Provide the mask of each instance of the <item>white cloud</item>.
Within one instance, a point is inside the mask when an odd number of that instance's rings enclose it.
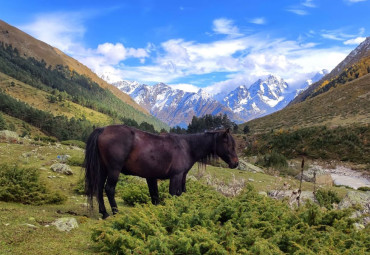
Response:
[[[302,5],[309,8],[315,8],[316,6],[313,2],[313,0],[307,0],[303,2],[302,1]]]
[[[233,21],[229,19],[223,18],[218,18],[220,19],[215,19],[213,22],[213,31],[218,34],[222,34],[234,36],[238,36],[242,35],[239,31],[238,27],[234,26]]]
[[[119,43],[114,44],[110,43],[99,44],[96,50],[96,54],[97,53],[105,57],[105,62],[113,64],[117,64],[121,61],[125,60],[125,59],[130,57],[143,59],[149,56],[147,51],[146,50],[141,48],[137,49],[131,48],[126,48],[123,44]]]
[[[298,15],[305,16],[303,15],[308,15],[308,12],[302,9],[294,8],[290,8],[286,10],[293,13],[294,13]]]
[[[365,31],[366,30],[362,27],[358,29],[358,33],[350,33],[346,32],[350,29],[346,28],[342,28],[331,30],[321,30],[321,36],[326,39],[334,40],[339,41],[352,41],[349,39],[356,40],[361,40],[358,38],[365,38],[360,36],[363,35]],[[349,43],[344,43],[347,44],[351,44]]]
[[[20,26],[20,29],[45,42],[67,53],[70,53],[77,50],[81,48],[81,46],[78,42],[82,39],[86,30],[83,24],[83,16],[79,13],[67,13],[57,12],[59,13],[44,14],[38,15],[32,23],[26,25]]]
[[[208,86],[205,90],[211,94],[233,89],[241,84],[249,85],[263,75],[272,74],[278,75],[287,80],[291,86],[295,86],[307,79],[306,75],[324,68],[329,69],[334,68],[349,52],[348,47],[326,48],[316,48],[317,43],[300,39],[296,41],[281,38],[274,38],[263,33],[247,35],[242,35],[232,21],[227,19],[218,19],[214,21],[213,26],[214,32],[225,35],[224,38],[208,42],[188,41],[180,38],[168,40],[156,45],[149,42],[145,48],[131,48],[121,43],[106,42],[90,49],[83,46],[82,42],[85,30],[81,16],[73,14],[56,15],[41,15],[31,24],[23,26],[30,33],[37,38],[59,48],[86,65],[99,75],[108,76],[110,82],[122,80],[133,80],[143,83],[152,84],[160,82],[171,83],[185,77],[193,76],[197,81],[196,85]],[[322,30],[320,35],[333,39],[340,39],[348,44],[353,40],[359,40],[360,35],[353,35],[347,34],[340,30]],[[191,84],[180,84],[172,84],[173,87],[189,91],[197,91],[199,88]],[[138,60],[134,66],[125,64],[128,58],[134,58]],[[218,82],[213,82],[213,76],[218,76]],[[203,85],[197,77],[204,79]],[[313,36],[319,33],[309,31]],[[364,28],[358,31],[364,33]]]
[[[351,3],[355,3],[367,1],[368,0],[345,0]]]
[[[182,91],[189,92],[198,92],[200,88],[201,87],[194,86],[196,85],[188,84],[170,84],[169,86],[175,89],[184,90]]]
[[[266,24],[266,19],[263,17],[260,17],[252,19],[251,18],[250,23],[261,25]]]
[[[358,37],[356,38],[347,40],[343,42],[346,45],[357,45],[361,43],[365,40],[366,40],[366,37]]]

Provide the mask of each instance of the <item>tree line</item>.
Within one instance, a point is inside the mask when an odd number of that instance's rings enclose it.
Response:
[[[64,99],[70,100],[81,105],[108,115],[116,119],[127,118],[134,119],[139,122],[147,122],[153,125],[155,129],[166,128],[166,125],[152,116],[149,116],[137,110],[131,106],[123,102],[110,91],[101,87],[89,78],[69,69],[68,66],[57,65],[53,68],[47,64],[44,60],[39,61],[34,58],[24,58],[20,56],[18,50],[10,45],[6,45],[0,41],[0,71],[18,80],[44,91],[52,94],[49,99],[50,102],[55,102]]]
[[[237,132],[238,130],[238,125],[234,122],[230,120],[226,114],[221,115],[215,115],[207,114],[201,117],[193,116],[192,120],[188,126],[187,129],[177,126],[170,129],[171,134],[172,133],[185,134],[198,133],[211,130],[222,129],[230,128],[233,132]]]

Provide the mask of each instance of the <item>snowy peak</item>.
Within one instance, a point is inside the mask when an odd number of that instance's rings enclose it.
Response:
[[[243,85],[230,92],[222,101],[224,105],[229,107],[245,121],[268,114],[274,111],[279,110],[286,106],[292,98],[291,93],[288,93],[288,84],[280,77],[272,75],[268,75],[267,77],[258,80],[247,88],[247,86]]]
[[[270,75],[265,79],[260,79],[256,82],[250,86],[249,90],[252,98],[253,98],[257,96],[261,98],[264,98],[264,100],[278,100],[282,94],[284,92],[288,89],[288,85],[282,78],[271,75]]]
[[[208,114],[217,115],[215,114],[225,113],[233,120],[240,120],[237,118],[235,119],[235,115],[229,108],[224,106],[213,98],[210,94],[201,89],[197,92],[186,92],[182,90],[174,89],[163,83],[159,83],[153,86],[125,81],[121,81],[113,84],[123,91],[127,93],[138,103],[149,111],[153,115],[171,126],[181,125],[182,127],[186,127],[194,115],[199,117]]]

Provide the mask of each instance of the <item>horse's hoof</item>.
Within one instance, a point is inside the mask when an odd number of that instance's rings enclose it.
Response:
[[[109,214],[107,212],[103,212],[105,213],[102,213],[102,218],[103,220],[109,217]]]
[[[119,208],[112,208],[112,211],[113,215],[117,214],[119,212],[118,209]]]

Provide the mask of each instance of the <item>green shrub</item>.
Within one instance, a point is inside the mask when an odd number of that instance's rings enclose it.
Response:
[[[4,165],[0,165],[0,200],[7,202],[19,202],[25,204],[32,204],[36,205],[47,204],[58,204],[63,202],[67,199],[59,193],[52,192],[48,190],[44,184],[40,182],[38,170],[34,168],[20,168],[16,166],[11,166],[3,164]]]
[[[54,143],[58,141],[56,138],[47,136],[35,136],[34,139],[35,141],[39,141],[46,142]]]
[[[332,204],[335,203],[339,203],[340,201],[340,199],[335,191],[329,190],[328,190],[321,189],[317,190],[315,195],[317,202],[318,200],[319,205],[328,209],[332,209],[333,208]]]
[[[364,186],[363,187],[359,187],[358,190],[363,191],[370,191],[370,187]]]
[[[123,201],[126,205],[133,206],[136,204],[142,204],[147,203],[151,201],[148,188],[147,185],[143,184],[130,183],[126,183],[120,193],[122,197]]]
[[[151,203],[143,204],[138,204],[134,207],[127,208],[123,214],[119,214],[110,220],[98,223],[91,236],[97,249],[106,254],[364,254],[369,251],[368,241],[370,237],[368,229],[357,231],[353,226],[354,220],[349,218],[350,210],[339,211],[335,210],[325,211],[318,206],[308,203],[295,210],[290,209],[286,203],[261,196],[249,185],[239,196],[232,198],[225,197],[208,186],[195,182],[189,181],[187,192],[178,197],[177,196],[166,198],[163,204],[154,207]],[[168,181],[160,184],[160,189],[167,189]]]
[[[74,146],[84,149],[85,149],[86,145],[83,141],[75,140],[64,140],[66,141],[62,141],[61,144],[65,145]]]
[[[85,178],[79,178],[76,184],[74,185],[73,190],[76,194],[83,195],[85,195]]]
[[[83,165],[84,160],[84,156],[85,155],[81,154],[78,156],[74,156],[70,157],[67,161],[68,164],[72,166],[77,166],[82,167]]]
[[[287,167],[288,165],[287,160],[285,156],[275,151],[271,152],[273,153],[268,153],[263,156],[258,158],[256,164],[257,164],[264,167],[272,167],[277,169],[281,169]]]

